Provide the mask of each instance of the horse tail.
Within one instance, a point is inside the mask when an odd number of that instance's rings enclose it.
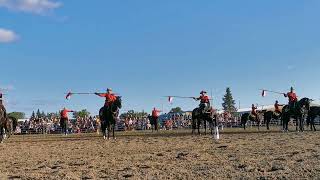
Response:
[[[241,123],[242,125],[246,124],[247,120],[248,122],[248,117],[249,115],[250,114],[246,113],[242,115],[241,118]]]

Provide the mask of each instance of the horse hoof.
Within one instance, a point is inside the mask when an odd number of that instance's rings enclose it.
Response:
[[[106,136],[102,137],[105,139],[103,140],[106,140]]]

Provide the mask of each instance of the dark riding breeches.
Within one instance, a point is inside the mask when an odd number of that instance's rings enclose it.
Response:
[[[68,126],[67,128],[68,120],[67,118],[61,118],[60,123],[61,129],[62,127],[62,132],[65,134],[67,134],[67,130]]]

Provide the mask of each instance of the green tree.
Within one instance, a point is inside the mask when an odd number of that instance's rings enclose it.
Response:
[[[47,113],[46,116],[48,118],[55,118],[59,117],[59,113]]]
[[[38,109],[36,114],[36,118],[40,118],[41,117],[41,113],[39,109]]]
[[[31,117],[33,119],[36,117],[35,112],[33,110]]]
[[[228,87],[227,86],[226,93],[223,98],[223,101],[222,106],[225,112],[226,111],[232,113],[236,112],[237,110],[236,106],[235,105],[235,99],[234,101],[231,91],[232,90]]]
[[[45,112],[43,110],[41,113],[41,118],[45,118],[46,116]]]
[[[183,111],[180,107],[176,107],[174,108],[173,108],[169,111],[172,113],[182,113]]]
[[[90,111],[89,113],[86,109],[82,109],[84,110],[78,111],[73,113],[73,117],[75,118],[79,117],[83,118],[91,116],[90,115]]]
[[[9,117],[13,117],[17,119],[24,119],[25,117],[25,113],[21,112],[12,112],[8,114]]]

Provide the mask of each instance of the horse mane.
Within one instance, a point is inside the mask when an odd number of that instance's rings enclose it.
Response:
[[[310,99],[306,97],[305,97],[301,99],[300,99],[297,104],[298,104],[299,107],[302,107],[304,105],[310,105]]]
[[[117,96],[116,99],[115,104],[117,107],[117,108],[121,109],[122,107],[122,98],[121,100],[122,97],[121,96]]]

